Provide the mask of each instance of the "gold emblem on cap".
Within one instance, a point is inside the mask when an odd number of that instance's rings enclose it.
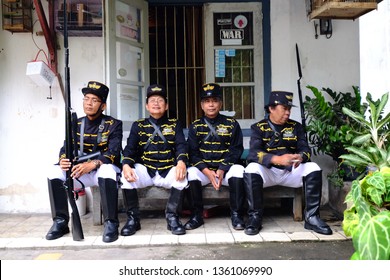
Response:
[[[89,84],[89,86],[87,87],[94,89],[100,89],[101,85],[96,84],[96,82]]]
[[[209,84],[205,87],[203,87],[204,91],[213,90],[214,88],[215,87]]]
[[[286,98],[290,100],[294,99],[293,98],[293,96],[291,95],[286,95]]]
[[[163,90],[159,87],[155,87],[153,88],[150,89],[154,92],[155,91],[159,91]]]

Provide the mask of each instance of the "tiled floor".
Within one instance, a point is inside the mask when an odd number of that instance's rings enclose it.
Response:
[[[141,230],[134,235],[126,237],[120,236],[117,241],[110,243],[103,243],[101,236],[104,226],[93,226],[91,213],[81,217],[84,235],[84,241],[73,241],[72,235],[68,234],[57,240],[48,241],[44,238],[52,223],[50,214],[0,214],[0,249],[25,248],[57,248],[61,249],[72,248],[123,247],[165,245],[172,244],[176,245],[185,244],[193,245],[200,244],[222,244],[245,243],[272,242],[317,241],[331,241],[348,239],[343,233],[340,220],[333,216],[330,210],[321,210],[321,216],[333,229],[333,235],[321,235],[304,229],[303,222],[294,222],[291,216],[285,213],[280,214],[270,211],[266,211],[263,221],[263,228],[258,235],[248,236],[242,231],[237,231],[232,228],[230,218],[226,213],[205,219],[205,225],[195,230],[189,231],[184,235],[173,235],[167,230],[165,220],[160,213],[143,213],[141,220]],[[120,223],[124,224],[126,217],[124,213],[120,213]],[[183,224],[189,217],[182,217]]]

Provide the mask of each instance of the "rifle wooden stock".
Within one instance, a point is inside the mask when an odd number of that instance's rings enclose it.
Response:
[[[66,158],[68,158],[72,163],[74,159],[74,152],[71,146],[75,147],[77,144],[77,138],[72,129],[72,121],[70,87],[70,81],[69,58],[68,42],[67,25],[67,9],[66,0],[64,0],[64,38],[65,60],[65,119],[66,123],[65,128],[66,128],[65,135],[65,150]],[[72,231],[73,241],[79,241],[84,239],[84,237],[80,217],[77,207],[74,192],[74,185],[73,178],[69,175],[71,175],[71,170],[66,171],[66,177],[65,186],[67,190],[67,194],[69,203],[72,209],[71,217]]]

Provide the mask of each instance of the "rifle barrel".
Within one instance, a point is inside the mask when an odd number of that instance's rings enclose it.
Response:
[[[78,140],[72,136],[71,104],[70,81],[69,56],[68,42],[67,21],[67,9],[66,0],[64,0],[64,38],[65,60],[65,130],[65,152],[66,156],[73,165],[74,156],[72,147],[74,142]],[[67,194],[69,203],[72,209],[71,217],[72,223],[72,235],[74,241],[79,241],[84,239],[80,216],[77,207],[74,195],[74,184],[73,179],[71,176],[71,170],[66,171],[66,180],[65,185],[67,189]]]
[[[302,73],[300,59],[298,47],[297,43],[296,46],[296,51],[297,65],[299,77],[297,81],[298,91],[300,106],[301,115],[302,123],[303,129],[304,127],[305,134],[306,136],[306,123],[305,116],[303,99],[302,94],[300,81],[302,77]],[[307,139],[307,136],[306,137]]]
[[[299,77],[299,81],[302,77],[302,72],[301,68],[300,59],[298,47],[297,43],[296,46],[296,50],[297,64]]]

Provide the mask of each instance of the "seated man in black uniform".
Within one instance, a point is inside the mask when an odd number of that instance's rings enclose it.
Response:
[[[188,175],[190,199],[192,214],[190,219],[185,225],[187,230],[195,229],[204,224],[203,215],[203,206],[202,187],[210,183],[217,191],[222,185],[229,186],[230,194],[231,219],[233,228],[237,230],[242,230],[246,227],[243,218],[243,209],[245,200],[245,196],[243,182],[243,176],[244,166],[237,164],[240,160],[243,150],[243,136],[239,123],[233,118],[225,116],[219,113],[222,107],[222,91],[218,84],[210,83],[202,86],[200,94],[201,104],[204,116],[194,121],[190,127],[188,137],[190,162],[192,166],[188,170]]]
[[[302,125],[295,121],[290,119],[290,115],[293,97],[293,93],[281,91],[273,91],[270,96],[269,102],[265,109],[269,113],[269,117],[256,123],[251,126],[250,149],[247,159],[249,163],[245,170],[244,176],[245,186],[247,193],[249,219],[246,226],[245,233],[249,235],[253,235],[258,234],[262,226],[263,204],[263,188],[275,185],[279,185],[296,188],[304,187],[306,203],[305,214],[305,222],[304,227],[318,233],[328,235],[332,234],[332,230],[324,221],[320,219],[319,212],[322,189],[322,172],[319,166],[315,163],[310,161],[310,151]]]
[[[53,224],[46,236],[46,239],[51,240],[59,238],[70,231],[68,225],[69,219],[68,204],[66,191],[64,187],[64,182],[66,178],[66,171],[71,168],[71,177],[75,179],[75,189],[82,187],[80,182],[87,187],[98,184],[100,191],[104,220],[104,225],[103,242],[112,242],[118,239],[118,231],[119,223],[117,210],[118,206],[117,174],[120,174],[120,160],[122,148],[122,121],[115,119],[110,116],[104,115],[103,112],[106,108],[106,102],[109,91],[108,87],[103,84],[98,82],[90,81],[86,88],[81,89],[84,95],[83,102],[83,108],[86,116],[78,119],[77,140],[80,155],[89,155],[100,151],[100,153],[95,159],[74,165],[66,158],[65,151],[65,145],[61,148],[59,164],[54,166],[48,176],[49,192],[50,201],[53,219]]]
[[[151,186],[155,186],[170,189],[170,194],[165,211],[168,230],[171,230],[172,234],[179,235],[186,233],[185,229],[179,219],[179,214],[182,198],[182,190],[187,187],[188,183],[186,175],[187,171],[186,167],[188,160],[187,144],[184,136],[183,129],[179,122],[175,119],[170,119],[165,115],[168,109],[167,96],[166,92],[163,86],[159,85],[152,85],[147,88],[146,109],[151,114],[149,118],[141,119],[133,123],[123,154],[123,169],[122,178],[124,194],[124,198],[127,206],[127,213],[128,219],[121,231],[121,235],[126,236],[132,235],[141,228],[139,214],[139,207],[137,189]]]

